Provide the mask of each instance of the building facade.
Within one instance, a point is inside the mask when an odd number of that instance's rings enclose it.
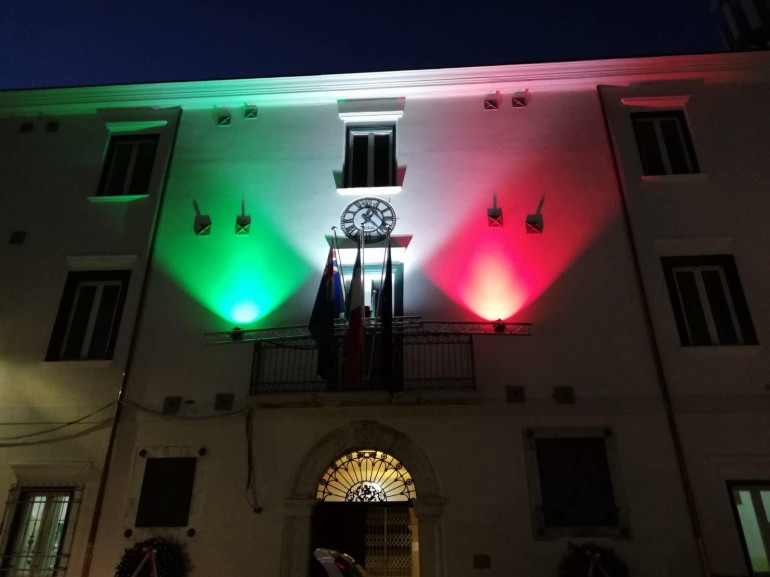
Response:
[[[310,554],[316,546],[349,551],[375,576],[554,575],[571,542],[611,548],[636,575],[767,575],[768,571],[770,475],[767,333],[768,239],[761,216],[770,212],[762,187],[768,179],[770,58],[761,52],[443,70],[9,92],[0,94],[0,173],[4,275],[2,283],[2,451],[0,489],[9,493],[2,535],[2,575],[112,575],[126,548],[156,536],[184,542],[196,574],[304,576],[321,568]],[[352,283],[358,227],[374,234],[391,227],[394,367],[382,365],[386,240],[371,238],[362,251],[363,293],[368,312],[363,377],[352,384],[341,378],[352,357],[342,355],[349,322],[337,320],[331,373],[317,376],[318,345],[307,329],[331,243],[341,281]]]

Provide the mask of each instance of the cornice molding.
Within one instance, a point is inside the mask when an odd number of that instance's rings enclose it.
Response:
[[[334,104],[340,99],[453,97],[485,93],[490,90],[507,92],[525,89],[592,87],[601,84],[625,84],[636,82],[699,78],[714,82],[770,80],[770,52],[731,52],[712,54],[670,56],[444,69],[344,74],[316,76],[221,80],[10,91],[0,92],[0,116],[51,113],[66,114],[89,113],[99,108],[148,106],[158,108],[180,106],[185,108],[238,107],[250,102],[265,106],[280,106]]]

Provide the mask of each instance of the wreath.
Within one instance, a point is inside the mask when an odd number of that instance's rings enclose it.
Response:
[[[629,577],[628,568],[612,549],[605,548],[592,543],[577,545],[568,542],[568,552],[564,556],[559,567],[559,577]]]
[[[175,540],[155,537],[137,543],[133,546],[125,550],[123,555],[115,570],[115,577],[132,577],[146,556],[148,549],[153,549],[155,553],[155,565],[157,569],[157,577],[187,577],[192,569],[191,563],[184,544]]]

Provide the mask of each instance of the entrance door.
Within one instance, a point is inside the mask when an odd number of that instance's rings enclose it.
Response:
[[[380,503],[376,504],[335,502],[318,502],[313,519],[312,549],[322,547],[331,549],[351,555],[360,565],[364,566],[371,577],[414,577],[413,568],[413,544],[416,540],[415,530],[416,526],[413,510],[409,503]],[[325,577],[326,574],[320,563],[311,563],[310,577]]]

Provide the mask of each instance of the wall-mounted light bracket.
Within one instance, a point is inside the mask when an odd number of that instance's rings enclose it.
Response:
[[[222,127],[230,127],[232,120],[232,115],[227,111],[220,111],[217,115],[217,126]]]
[[[241,209],[241,214],[236,217],[235,232],[236,235],[250,235],[251,216],[245,214],[245,202],[242,198]]]
[[[485,96],[483,104],[485,110],[498,110],[502,101],[502,97],[499,91],[498,91],[493,94],[489,94]]]
[[[487,209],[488,226],[493,227],[503,227],[503,217],[502,208],[497,207],[497,202],[496,195],[493,195],[493,206]]]
[[[543,218],[541,212],[545,197],[543,196],[540,200],[536,212],[526,216],[525,222],[526,232],[529,234],[539,234],[543,232],[543,225],[544,227]]]
[[[512,108],[523,108],[527,107],[528,95],[526,91],[520,91],[511,96],[511,102]]]
[[[199,208],[197,201],[193,200],[193,205],[196,212],[194,219],[194,232],[196,236],[207,236],[211,234],[212,221],[210,215],[201,214]]]

